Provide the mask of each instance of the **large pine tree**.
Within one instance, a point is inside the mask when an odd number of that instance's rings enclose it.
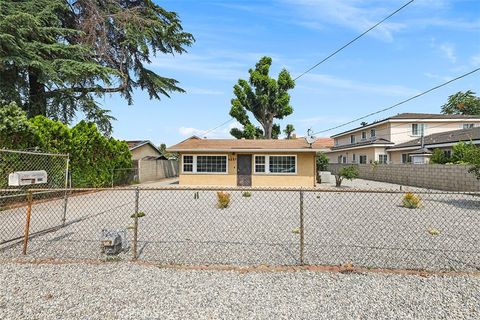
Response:
[[[150,62],[150,57],[158,53],[165,54],[184,53],[186,47],[192,44],[194,39],[191,34],[183,31],[180,21],[176,13],[167,11],[148,0],[2,0],[0,4],[0,100],[13,101],[26,110],[29,116],[44,115],[69,123],[78,111],[82,111],[88,119],[96,122],[101,130],[107,133],[111,131],[110,121],[112,117],[99,104],[98,99],[109,93],[118,93],[132,105],[132,90],[139,88],[148,92],[151,98],[158,99],[162,96],[168,96],[172,92],[183,92],[175,79],[163,77],[146,67]]]

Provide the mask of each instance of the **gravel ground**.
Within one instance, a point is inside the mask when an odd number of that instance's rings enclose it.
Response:
[[[422,208],[413,210],[401,207],[402,193],[318,192],[304,193],[305,264],[334,265],[352,263],[357,266],[386,268],[476,271],[480,266],[480,231],[480,198],[471,195],[447,193],[419,193],[423,200]],[[139,219],[139,259],[179,264],[292,265],[299,263],[300,241],[298,232],[299,222],[299,192],[275,191],[253,191],[250,197],[243,197],[240,191],[231,191],[232,199],[228,209],[216,209],[216,194],[212,191],[200,191],[196,200],[194,191],[169,190],[165,191],[141,190],[138,208],[145,213],[145,217]],[[32,238],[29,244],[28,257],[80,258],[93,259],[102,258],[99,246],[99,233],[102,228],[126,229],[132,222],[131,215],[134,211],[134,190],[120,191],[116,190],[93,193],[69,198],[66,226],[60,230]],[[40,230],[58,220],[63,208],[62,201],[51,201],[35,205],[32,212],[31,231]],[[23,233],[24,209],[0,212],[0,235],[14,229],[19,236]],[[21,244],[0,247],[0,258],[17,258],[21,252]],[[131,252],[122,255],[121,259],[130,259]]]
[[[9,264],[0,264],[0,319],[63,319],[242,319],[480,319],[480,278],[472,276],[421,276],[367,273],[363,274],[347,274],[303,271],[291,272],[256,272],[242,273],[235,271],[199,271],[167,269],[122,263],[96,265],[76,264],[51,265]]]

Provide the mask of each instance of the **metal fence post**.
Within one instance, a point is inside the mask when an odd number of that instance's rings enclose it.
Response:
[[[67,207],[68,197],[68,192],[69,172],[69,158],[68,156],[66,161],[65,178],[65,182],[64,189],[65,187],[64,195],[63,206],[63,210],[62,225],[64,226],[66,222]]]
[[[133,260],[137,260],[137,250],[138,230],[138,220],[139,200],[139,189],[138,186],[135,190],[135,207],[134,220],[133,239],[133,249],[132,247],[133,253]]]
[[[301,265],[305,264],[304,263],[304,191],[300,189],[300,258],[299,260]]]
[[[26,220],[24,230],[23,252],[23,255],[26,255],[29,238],[30,221],[31,217],[32,204],[33,200],[32,193],[29,189],[27,195],[27,201]]]

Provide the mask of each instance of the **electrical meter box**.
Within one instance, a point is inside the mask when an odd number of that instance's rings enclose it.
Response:
[[[44,170],[39,170],[37,171],[20,171],[14,172],[9,174],[8,179],[8,186],[22,186],[39,184],[43,184],[47,183],[47,172]]]

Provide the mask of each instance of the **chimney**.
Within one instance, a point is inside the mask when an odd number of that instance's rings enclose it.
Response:
[[[291,136],[292,139],[296,139],[297,138],[296,133],[292,133]]]

